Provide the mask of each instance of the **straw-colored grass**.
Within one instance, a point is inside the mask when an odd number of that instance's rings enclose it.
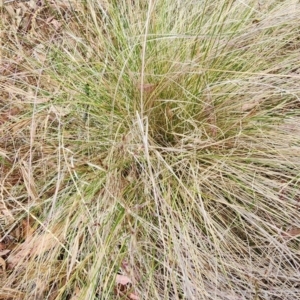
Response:
[[[299,189],[300,167],[300,3],[295,0],[240,1],[138,0],[33,1],[8,2],[2,5],[0,115],[0,299],[193,299],[248,300],[277,299],[294,300],[299,298],[300,282],[300,194]]]

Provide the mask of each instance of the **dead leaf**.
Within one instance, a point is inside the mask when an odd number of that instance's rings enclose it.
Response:
[[[40,255],[56,246],[59,241],[58,240],[52,233],[45,233],[42,235],[38,236],[34,236],[32,235],[27,237],[25,241],[18,247],[16,249],[8,258],[7,260],[9,264],[13,267],[24,260],[25,259],[29,257],[35,257],[39,255]]]
[[[30,255],[34,256],[38,256],[51,249],[58,243],[58,241],[52,233],[45,233],[45,234],[38,238],[34,241],[34,246],[30,254]]]
[[[7,255],[11,250],[8,249],[0,251],[0,257],[3,256]]]
[[[55,19],[54,18],[51,22],[51,23],[55,29],[56,30],[58,30],[62,25],[63,24]]]
[[[139,297],[136,295],[132,293],[130,295],[129,293],[129,297],[128,295],[129,299],[134,300],[139,300]]]
[[[282,236],[286,238],[290,237],[294,237],[300,235],[300,228],[298,228],[294,227],[296,228],[291,228],[285,232],[283,232]]]
[[[116,278],[116,282],[117,284],[126,285],[130,283],[132,283],[129,277],[125,276],[126,275],[121,275],[117,274]]]
[[[0,251],[7,249],[6,248],[6,246],[4,242],[0,242]],[[0,254],[0,256],[1,256],[1,255]]]
[[[131,288],[132,288],[132,282],[128,276],[122,275],[117,274],[116,279],[117,286],[116,291],[118,295],[122,295],[122,296],[126,295],[126,298],[123,299],[134,300],[139,300],[139,298],[136,294],[132,293],[129,293]]]
[[[31,250],[32,252],[32,247],[30,246],[30,242],[32,238],[28,238],[25,242],[18,247],[16,248],[16,252],[13,251],[11,255],[8,257],[7,262],[9,264],[9,268],[12,268],[20,262],[22,262],[30,253]]]

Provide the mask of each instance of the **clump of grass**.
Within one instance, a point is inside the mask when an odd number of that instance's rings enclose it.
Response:
[[[30,29],[19,27],[15,30],[2,21],[7,30],[4,34],[2,67],[6,69],[1,86],[1,124],[2,138],[0,147],[2,211],[7,214],[0,241],[11,244],[1,276],[1,298],[9,299],[133,299],[127,292],[144,299],[296,299],[299,288],[299,245],[300,223],[299,213],[300,121],[299,83],[300,9],[297,1],[268,1],[263,5],[253,1],[112,1],[108,3],[99,0],[67,3],[44,3]],[[118,273],[131,279],[133,289],[121,292],[115,280]]]

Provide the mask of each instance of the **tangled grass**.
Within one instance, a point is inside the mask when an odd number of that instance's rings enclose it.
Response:
[[[130,0],[40,1],[8,3],[2,7],[2,42],[0,118],[1,215],[0,248],[0,299],[218,299],[222,300],[259,299],[297,299],[300,287],[299,273],[300,199],[299,186],[300,164],[300,26],[300,4],[296,0],[277,1],[192,1]]]

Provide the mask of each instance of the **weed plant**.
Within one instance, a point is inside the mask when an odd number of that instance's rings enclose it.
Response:
[[[70,1],[37,1],[7,3],[2,8],[0,156],[1,202],[0,299],[218,299],[222,300],[259,299],[279,299],[294,300],[299,298],[300,241],[299,192],[300,158],[300,3],[295,0],[278,1],[188,0],[96,0]],[[128,278],[129,284],[120,283],[120,278]]]

